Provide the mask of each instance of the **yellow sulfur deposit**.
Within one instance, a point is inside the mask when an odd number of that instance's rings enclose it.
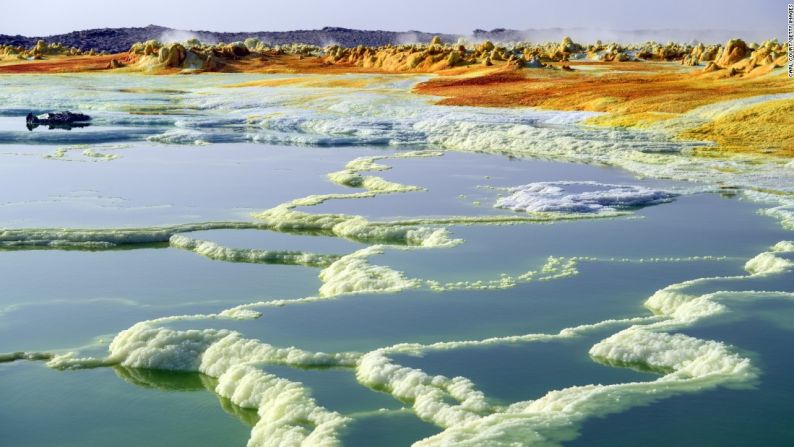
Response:
[[[788,157],[794,156],[794,99],[765,102],[718,118],[710,122],[684,132],[680,136],[687,139],[708,140],[717,143],[716,151],[763,153]]]

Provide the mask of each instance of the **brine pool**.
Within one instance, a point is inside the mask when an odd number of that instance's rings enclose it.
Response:
[[[3,445],[28,446],[219,446],[342,445],[346,446],[727,445],[791,445],[794,441],[791,343],[794,339],[794,163],[746,156],[723,160],[694,157],[689,151],[700,142],[676,141],[662,131],[637,132],[588,127],[580,123],[590,113],[442,107],[409,91],[418,76],[376,77],[364,88],[322,87],[323,76],[292,75],[312,82],[275,82],[286,75],[145,76],[84,74],[0,76],[0,431]],[[25,113],[68,109],[93,115],[92,126],[72,129],[24,129]],[[682,116],[693,123],[721,112],[712,106]],[[266,79],[267,85],[237,84]],[[743,106],[735,100],[722,110]]]

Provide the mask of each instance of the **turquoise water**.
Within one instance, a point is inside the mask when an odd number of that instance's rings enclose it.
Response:
[[[590,421],[584,425],[581,437],[571,445],[635,445],[639,444],[660,445],[673,443],[687,445],[695,444],[736,446],[757,445],[789,445],[794,439],[790,421],[792,393],[789,371],[792,365],[791,357],[784,354],[792,327],[781,326],[757,313],[774,312],[776,317],[790,322],[793,316],[791,306],[778,303],[763,303],[748,311],[749,315],[736,322],[731,318],[711,323],[707,327],[690,330],[686,333],[699,337],[723,340],[746,351],[763,370],[760,381],[748,390],[717,390],[677,397],[646,407],[637,408],[624,413]],[[659,426],[668,429],[662,442],[658,437]],[[619,433],[614,427],[620,427]]]
[[[794,247],[779,242],[791,240],[791,162],[705,161],[685,155],[690,142],[672,142],[666,135],[586,128],[577,123],[588,113],[439,107],[407,91],[420,78],[400,77],[362,89],[290,87],[225,88],[262,75],[142,76],[73,75],[0,77],[0,352],[29,354],[0,357],[0,427],[9,445],[192,445],[385,445],[784,445],[793,443],[789,348],[793,337]],[[69,131],[25,130],[19,114],[65,108],[95,115],[93,126]],[[519,211],[493,206],[506,198],[523,207]],[[346,168],[347,184],[328,176]]]
[[[250,421],[234,413],[225,412],[223,405],[208,389],[212,383],[196,374],[144,372],[140,376],[150,381],[137,380],[137,372],[106,368],[89,371],[69,372],[53,371],[39,364],[16,363],[0,366],[3,381],[0,385],[4,398],[0,414],[2,418],[4,442],[8,445],[42,446],[57,445],[69,446],[102,445],[119,442],[131,445],[145,437],[147,445],[167,446],[174,445],[244,445],[248,437]]]

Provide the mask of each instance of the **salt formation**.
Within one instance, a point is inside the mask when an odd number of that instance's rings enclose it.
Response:
[[[252,308],[304,303],[349,293],[397,291],[434,283],[410,278],[389,267],[373,265],[368,260],[386,249],[385,243],[412,247],[449,247],[461,243],[443,226],[455,224],[549,221],[572,217],[480,216],[373,222],[359,216],[309,213],[297,210],[330,200],[370,198],[378,195],[422,191],[421,187],[398,184],[363,172],[389,169],[378,161],[388,157],[368,157],[351,161],[344,170],[330,175],[331,181],[360,191],[303,197],[257,214],[258,222],[208,223],[154,228],[101,230],[24,229],[0,231],[0,244],[9,247],[31,246],[95,248],[140,243],[168,243],[219,260],[251,262],[283,262],[322,267],[320,296],[240,306],[211,315],[201,315],[140,323],[116,336],[105,359],[96,359],[29,353],[12,354],[8,359],[50,359],[49,365],[62,368],[122,365],[129,367],[197,371],[219,379],[215,391],[241,407],[257,409],[260,419],[252,432],[248,445],[336,445],[347,418],[317,405],[305,387],[260,370],[263,363],[293,366],[339,366],[354,369],[357,378],[363,385],[387,392],[411,406],[418,416],[445,429],[441,434],[419,441],[417,445],[497,445],[556,444],[575,437],[576,428],[584,419],[622,410],[680,393],[722,386],[746,384],[758,375],[751,362],[722,343],[669,333],[725,310],[724,299],[793,298],[786,292],[717,292],[700,295],[688,292],[688,287],[706,282],[710,278],[672,285],[657,292],[645,302],[653,316],[603,321],[566,329],[556,334],[528,334],[480,340],[442,342],[430,345],[410,344],[377,349],[368,353],[318,353],[294,347],[279,348],[225,329],[176,330],[166,326],[176,320],[209,322],[226,318],[255,318],[260,314]],[[538,399],[509,405],[495,404],[467,378],[432,375],[396,364],[391,354],[563,339],[614,326],[625,328],[594,345],[589,352],[595,360],[612,365],[650,369],[662,375],[655,381],[573,387],[553,391]],[[577,143],[572,130],[561,134],[532,127],[526,115],[481,114],[469,122],[452,116],[438,117],[410,110],[417,118],[411,127],[439,146],[458,150],[539,154],[550,146],[569,159],[614,163],[644,172],[683,177],[694,175],[688,166],[667,164],[669,153],[647,151],[647,140],[625,142],[619,138]],[[673,194],[641,187],[580,182],[554,182],[521,186],[504,203],[522,211],[577,214],[614,214],[625,208],[672,201]],[[190,238],[180,233],[215,228],[252,228],[285,231],[310,231],[377,244],[336,259],[309,254],[234,249]],[[436,289],[508,287],[517,282],[575,274],[577,258],[551,258],[539,270],[515,277],[501,277],[495,280],[440,284]],[[784,241],[746,263],[748,275],[735,277],[735,281],[788,273],[793,263],[781,254],[792,251],[793,243]],[[559,138],[533,147],[526,143],[553,134]],[[492,44],[487,57],[497,60],[505,56]],[[775,213],[791,212],[782,204]],[[756,180],[750,170],[745,179]],[[584,186],[585,192],[569,191]],[[626,147],[643,148],[630,152]]]
[[[214,391],[219,395],[228,398],[237,406],[258,410],[259,420],[252,430],[248,445],[252,447],[285,446],[338,446],[338,432],[349,419],[319,406],[302,385],[261,371],[257,366],[269,363],[308,366],[335,366],[352,365],[360,355],[353,353],[330,354],[309,352],[294,348],[277,348],[257,340],[245,339],[235,332],[211,329],[178,331],[157,327],[157,320],[139,323],[117,335],[109,347],[110,353],[106,359],[80,359],[66,355],[53,358],[48,365],[57,368],[76,368],[118,364],[126,367],[199,372],[219,379]]]
[[[334,255],[327,255],[293,251],[274,251],[250,249],[238,249],[221,246],[213,242],[193,239],[181,234],[175,234],[169,238],[170,246],[191,251],[211,259],[233,262],[261,263],[266,264],[299,265],[314,267],[327,267],[341,257]]]
[[[242,222],[210,222],[208,223],[186,224],[162,227],[116,229],[0,229],[0,247],[11,248],[16,247],[89,248],[109,248],[123,245],[138,244],[167,243],[171,237],[178,233],[218,229],[245,229],[260,228],[261,226],[254,223]]]
[[[537,213],[614,213],[618,211],[663,203],[671,201],[675,194],[639,186],[606,184],[595,182],[582,182],[562,181],[560,182],[537,182],[509,189],[512,195],[497,199],[495,206],[500,208]],[[573,190],[585,190],[580,192],[570,192]]]
[[[783,241],[746,262],[747,275],[724,278],[704,278],[671,285],[650,297],[645,304],[655,315],[597,322],[560,330],[557,334],[528,334],[476,340],[448,341],[425,345],[413,343],[382,347],[367,353],[345,352],[331,353],[313,352],[295,347],[277,347],[226,329],[170,329],[172,323],[255,318],[261,315],[253,308],[303,304],[330,297],[362,292],[382,293],[433,284],[410,278],[391,268],[371,264],[368,259],[384,251],[385,245],[374,245],[336,259],[304,258],[304,254],[277,254],[277,262],[286,259],[318,265],[331,261],[320,274],[323,283],[318,296],[238,306],[215,314],[168,317],[139,323],[115,336],[106,358],[81,358],[74,355],[23,353],[11,355],[10,360],[28,358],[46,359],[53,368],[74,368],[119,365],[127,367],[201,372],[218,380],[215,392],[242,407],[257,409],[260,418],[252,430],[248,446],[303,445],[337,446],[348,418],[318,405],[304,386],[263,371],[261,365],[334,366],[352,368],[361,385],[388,393],[410,406],[418,417],[445,429],[440,433],[417,442],[415,446],[556,445],[576,437],[577,427],[588,418],[620,411],[681,393],[746,384],[759,375],[752,363],[723,343],[670,333],[727,309],[720,301],[731,299],[775,298],[794,299],[794,292],[716,292],[700,295],[689,293],[688,288],[716,279],[732,281],[790,273],[794,263],[784,255],[792,252],[793,242]],[[622,329],[592,346],[589,352],[594,360],[615,366],[649,369],[661,375],[655,381],[577,386],[551,391],[538,399],[505,405],[493,402],[467,378],[432,375],[418,369],[402,366],[389,357],[394,354],[420,354],[431,351],[566,339],[613,326]],[[461,242],[451,238],[446,228],[424,226],[428,220],[377,223],[358,216],[301,213],[294,208],[316,205],[328,200],[364,198],[407,191],[402,185],[368,188],[366,180],[347,184],[364,190],[347,194],[307,196],[259,214],[263,222],[245,225],[271,229],[310,229],[362,240],[387,240],[411,249],[452,246]],[[10,244],[37,244],[132,243],[140,241],[163,241],[217,259],[250,262],[273,259],[268,252],[231,249],[178,234],[212,225],[211,224],[131,230],[6,230],[0,238]],[[520,189],[553,196],[557,202],[542,202],[539,208],[599,214],[630,206],[671,200],[672,195],[649,189],[585,182],[557,182],[529,185]],[[491,284],[451,284],[449,288],[510,285],[510,281],[541,280],[575,274],[577,258],[551,258],[539,270]],[[384,171],[389,167],[376,162],[386,157],[357,159],[345,166],[347,178],[363,178],[361,171]],[[429,220],[437,225],[479,221],[480,217],[454,217]],[[565,199],[564,188],[574,186],[597,189],[595,196],[575,191],[576,199]],[[484,222],[499,222],[485,216]]]
[[[320,296],[334,296],[342,294],[372,292],[396,292],[401,290],[418,286],[418,281],[406,278],[402,273],[384,266],[371,265],[367,259],[376,254],[382,253],[383,246],[374,245],[344,256],[320,272],[320,279],[324,282],[319,291]]]
[[[609,320],[595,324],[566,329],[557,334],[532,334],[475,341],[445,342],[428,345],[405,344],[374,351],[363,356],[357,367],[357,378],[363,383],[374,388],[387,390],[398,398],[412,400],[417,416],[446,428],[443,432],[417,442],[415,446],[438,446],[451,445],[478,446],[557,445],[576,437],[576,426],[585,419],[621,411],[678,394],[722,386],[742,385],[756,379],[758,372],[748,359],[733,352],[723,343],[698,339],[681,334],[670,334],[665,331],[690,325],[696,321],[723,311],[724,307],[712,301],[724,297],[768,297],[794,299],[794,293],[780,292],[726,292],[690,297],[698,309],[695,313],[680,308],[686,302],[668,290],[681,290],[697,282],[703,282],[714,278],[703,279],[672,285],[653,296],[645,305],[652,309],[663,309],[664,320],[653,317],[624,320]],[[654,381],[599,385],[576,386],[550,392],[537,400],[515,403],[506,407],[493,406],[467,379],[425,375],[422,371],[399,366],[389,360],[388,353],[420,354],[424,352],[474,346],[540,341],[571,337],[598,328],[628,323],[636,324],[599,342],[590,349],[590,355],[597,361],[620,367],[635,367],[657,371],[663,375]],[[794,263],[773,254],[789,251],[793,244],[784,241],[775,245],[770,252],[761,253],[746,264],[750,277],[788,273]]]

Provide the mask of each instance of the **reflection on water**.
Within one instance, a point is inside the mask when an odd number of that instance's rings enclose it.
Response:
[[[135,368],[130,368],[117,365],[112,368],[118,377],[129,383],[137,386],[165,391],[208,391],[213,393],[217,384],[217,380],[213,378],[199,373]],[[234,404],[228,399],[222,396],[218,396],[218,400],[222,409],[227,413],[237,418],[244,424],[250,427],[254,426],[259,418],[255,409],[242,408]]]
[[[78,122],[72,123],[45,123],[45,124],[34,122],[27,122],[26,127],[29,131],[33,131],[41,126],[46,126],[47,129],[52,130],[65,130],[69,131],[73,129],[77,129],[87,127],[91,125],[90,123],[82,123]]]

